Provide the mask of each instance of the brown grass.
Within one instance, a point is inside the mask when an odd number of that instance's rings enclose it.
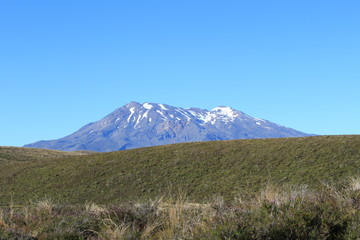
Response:
[[[304,186],[296,187],[268,185],[254,197],[245,196],[236,198],[232,201],[225,201],[221,196],[215,196],[212,201],[205,203],[197,203],[189,202],[185,194],[172,195],[152,201],[109,206],[104,206],[88,203],[82,206],[59,205],[49,200],[44,200],[21,207],[10,206],[0,209],[0,239],[26,239],[30,237],[40,240],[45,239],[87,239],[91,240],[144,239],[152,240],[157,239],[165,240],[176,239],[356,239],[360,234],[360,215],[359,210],[360,190],[354,187],[354,179],[349,180],[345,185],[338,189],[331,186],[323,186],[319,192]]]

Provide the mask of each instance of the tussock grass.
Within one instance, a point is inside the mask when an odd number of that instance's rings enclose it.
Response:
[[[351,191],[355,191],[360,190],[360,178],[350,177],[349,180],[350,185],[350,189]]]
[[[30,203],[22,207],[15,207],[11,205],[0,209],[0,239],[87,239],[91,240],[144,239],[154,240],[189,239],[288,239],[357,239],[360,235],[360,190],[353,187],[353,179],[349,179],[347,183],[337,188],[330,185],[312,189],[306,186],[267,185],[254,196],[246,195],[227,201],[220,196],[216,196],[210,201],[203,203],[190,202],[185,194],[171,195],[150,201],[140,202],[133,202],[117,205],[99,205],[87,203],[83,205],[61,205],[48,200]]]

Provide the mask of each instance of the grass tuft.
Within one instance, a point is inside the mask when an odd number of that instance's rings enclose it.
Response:
[[[198,203],[189,201],[185,194],[171,195],[150,201],[107,206],[103,206],[89,203],[79,206],[54,204],[51,200],[45,200],[20,207],[12,205],[0,209],[0,239],[87,239],[91,240],[144,239],[153,240],[190,239],[271,239],[277,240],[288,239],[331,239],[335,240],[350,239],[357,239],[360,235],[360,214],[359,209],[360,195],[358,190],[351,187],[353,181],[349,180],[348,188],[341,187],[337,188],[330,185],[320,187],[315,190],[305,186],[298,187],[285,185],[281,186],[268,185],[254,197],[246,196],[228,201],[217,195],[208,202]]]

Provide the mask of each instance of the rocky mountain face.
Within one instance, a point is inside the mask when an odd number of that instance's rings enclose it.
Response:
[[[141,104],[136,102],[132,102],[119,108],[99,121],[88,124],[83,127],[74,133],[61,139],[46,141],[41,141],[31,144],[25,145],[25,147],[43,148],[67,151],[86,150],[105,152],[168,144],[187,142],[238,139],[263,138],[296,137],[310,136],[309,134],[303,133],[290,128],[287,128],[265,120],[249,116],[244,113],[229,107],[217,107],[210,111],[196,108],[190,108],[186,109],[163,104],[147,103]]]

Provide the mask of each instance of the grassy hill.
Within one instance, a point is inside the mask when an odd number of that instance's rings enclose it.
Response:
[[[18,162],[42,160],[51,160],[72,156],[86,155],[90,153],[90,152],[81,151],[75,152],[67,152],[54,150],[42,149],[29,148],[9,147],[1,147],[0,145],[0,163],[17,161]]]
[[[321,136],[300,138],[262,139],[188,143],[137,149],[117,152],[89,154],[83,153],[71,153],[47,150],[16,148],[0,148],[0,158],[6,160],[0,162],[0,204],[7,204],[11,201],[17,204],[22,204],[32,199],[50,198],[57,201],[72,203],[94,202],[101,203],[114,203],[142,199],[154,198],[171,191],[183,190],[191,200],[198,201],[208,200],[215,195],[222,195],[229,200],[240,193],[254,193],[269,183],[282,185],[287,184],[293,185],[307,184],[315,187],[325,182],[338,184],[349,176],[358,176],[360,171],[360,136]]]

